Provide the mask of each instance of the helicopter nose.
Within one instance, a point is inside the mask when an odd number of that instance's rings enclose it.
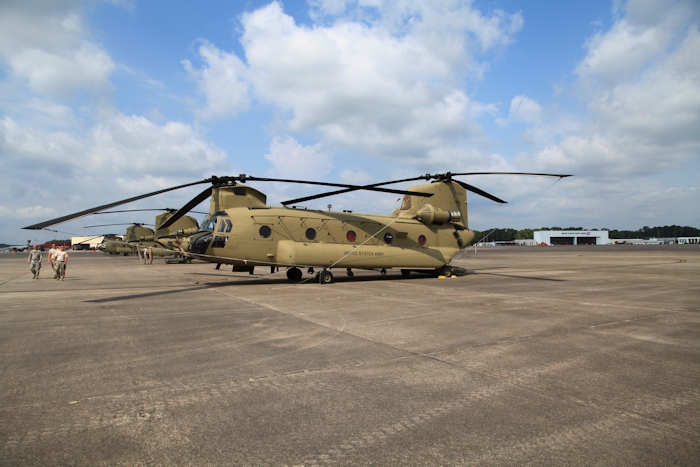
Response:
[[[189,246],[185,247],[186,251],[196,254],[204,254],[209,246],[213,236],[213,232],[202,232],[204,233],[194,235],[190,237],[190,241]]]

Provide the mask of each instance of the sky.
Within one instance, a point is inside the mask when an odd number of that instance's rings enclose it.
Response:
[[[468,198],[471,229],[561,227],[628,229],[675,224],[700,227],[700,3],[695,0],[591,0],[586,2],[491,0],[343,0],[158,2],[133,0],[0,0],[0,242],[13,244],[111,232],[122,233],[126,226],[87,227],[114,223],[153,222],[155,212],[139,212],[91,216],[52,227],[59,232],[22,230],[23,226],[148,192],[220,175],[241,175],[364,184],[441,172],[510,171],[572,174],[567,179],[471,175],[460,179],[509,202],[503,206],[471,193]],[[304,203],[309,208],[388,214],[398,206],[396,194],[354,192]],[[123,209],[178,208],[202,190],[200,185],[126,205]],[[255,183],[271,204],[318,192],[313,186]]]

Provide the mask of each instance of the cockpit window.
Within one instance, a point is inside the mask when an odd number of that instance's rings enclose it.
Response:
[[[217,211],[207,216],[202,223],[201,231],[212,231],[214,230],[218,220],[221,217],[228,217],[225,211]]]
[[[231,232],[232,228],[232,223],[230,219],[226,218],[221,218],[220,216],[220,221],[217,230],[217,232]]]

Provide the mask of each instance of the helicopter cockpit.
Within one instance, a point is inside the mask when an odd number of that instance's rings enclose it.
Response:
[[[229,232],[232,225],[228,215],[225,211],[217,211],[210,214],[203,220],[200,232],[193,237],[188,250],[189,252],[197,254],[204,254],[212,241],[214,239],[213,247],[224,247],[228,236],[222,236],[218,235],[214,238],[214,231],[220,219],[225,219],[219,225],[218,232]]]
[[[213,231],[218,221],[219,217],[228,217],[228,214],[224,211],[217,211],[207,215],[203,221],[200,231]]]

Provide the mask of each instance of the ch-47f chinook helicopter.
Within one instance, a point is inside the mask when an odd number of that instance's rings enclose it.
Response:
[[[139,223],[129,223],[123,240],[114,237],[105,239],[98,249],[110,254],[125,254],[137,253],[149,247],[155,256],[180,255],[179,243],[183,236],[194,234],[199,231],[199,225],[196,219],[190,216],[183,216],[168,227],[159,229],[155,231]],[[120,212],[149,211],[166,211],[156,216],[154,225],[164,224],[177,210],[167,208],[165,209],[143,209],[123,211],[104,211],[96,214],[108,214]],[[86,226],[85,228],[91,228],[112,226],[125,224],[103,224],[99,225]]]
[[[361,186],[309,181],[262,178],[247,175],[216,177],[149,193],[30,226],[23,229],[40,229],[162,193],[199,184],[210,184],[207,188],[157,227],[166,230],[202,202],[210,197],[210,211],[198,232],[183,238],[178,245],[185,255],[212,263],[232,265],[234,271],[253,271],[254,267],[287,268],[287,278],[292,281],[301,280],[303,268],[319,268],[318,281],[323,284],[333,282],[332,269],[345,269],[351,277],[353,268],[382,269],[398,268],[406,276],[413,271],[452,275],[450,260],[472,241],[474,236],[467,223],[467,190],[499,203],[506,202],[473,186],[453,178],[457,176],[482,175],[511,175],[564,178],[571,175],[531,173],[491,172],[451,173],[447,172]],[[301,202],[358,190],[403,194],[403,204],[389,215],[358,214],[350,211],[337,212],[291,208]],[[266,205],[266,196],[245,182],[274,182],[297,183],[342,188],[338,190],[281,202],[282,208]],[[388,184],[424,180],[431,182],[400,190],[382,187]]]

